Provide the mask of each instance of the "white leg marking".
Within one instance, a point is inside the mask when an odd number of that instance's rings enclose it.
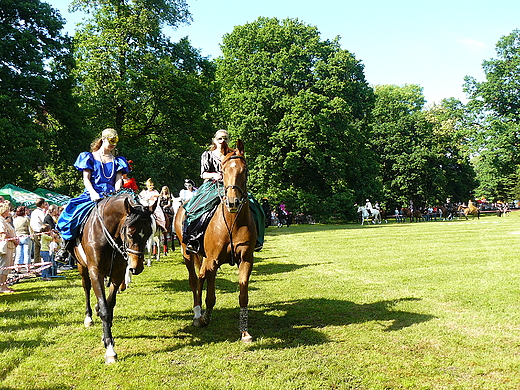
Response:
[[[84,325],[85,327],[89,327],[93,325],[93,319],[89,316],[87,315],[84,320]]]
[[[113,345],[109,344],[107,347],[105,355],[105,363],[107,364],[111,364],[116,362],[117,360],[117,355],[115,351],[114,350]]]

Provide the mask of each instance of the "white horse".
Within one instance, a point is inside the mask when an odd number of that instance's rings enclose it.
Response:
[[[378,209],[370,209],[370,214],[369,211],[365,208],[367,207],[359,206],[358,209],[358,213],[361,214],[361,225],[364,225],[365,220],[366,221],[368,222],[371,218],[373,224],[377,223],[381,224],[381,217],[380,213]]]
[[[152,233],[147,242],[146,247],[146,251],[148,255],[147,260],[147,266],[151,267],[151,261],[154,256],[156,261],[160,261],[160,244],[162,236],[162,232],[161,228],[157,224],[156,219],[152,216]],[[172,208],[176,214],[182,203],[180,197],[178,198],[173,198]],[[125,277],[125,286],[123,290],[130,285],[131,281],[131,273],[128,268]],[[173,240],[173,232],[169,232],[172,234],[172,242]],[[157,252],[154,254],[154,246]],[[173,222],[172,225],[173,228]]]

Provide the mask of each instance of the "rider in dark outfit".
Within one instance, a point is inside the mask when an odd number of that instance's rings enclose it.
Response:
[[[196,195],[183,206],[186,211],[186,219],[183,225],[183,242],[186,243],[186,249],[188,253],[196,253],[203,250],[203,239],[205,231],[220,202],[219,192],[223,192],[222,170],[221,161],[224,156],[222,146],[228,139],[228,133],[224,130],[220,130],[216,132],[211,149],[203,153],[201,157],[201,176],[205,181],[198,189]],[[265,216],[260,205],[252,195],[248,194],[250,210],[254,218],[257,229],[258,236],[255,250],[261,250],[263,245],[265,230]]]

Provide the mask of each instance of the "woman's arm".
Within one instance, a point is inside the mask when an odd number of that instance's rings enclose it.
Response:
[[[121,171],[119,171],[116,173],[115,186],[115,190],[118,191],[122,188],[123,184],[123,175]]]
[[[216,180],[222,180],[222,173],[217,171],[217,168],[214,161],[212,161],[212,157],[211,152],[204,152],[201,158],[201,178],[205,180],[211,179]]]
[[[90,195],[91,200],[94,201],[101,199],[101,197],[95,190],[93,186],[91,181],[92,175],[92,171],[89,169],[84,169],[83,172],[83,180],[85,188],[86,188]]]

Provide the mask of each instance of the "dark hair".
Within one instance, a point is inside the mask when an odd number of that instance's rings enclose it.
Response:
[[[41,232],[47,232],[52,230],[52,227],[48,224],[43,224],[41,228]]]
[[[19,206],[16,210],[16,216],[25,216],[27,208],[26,206]]]
[[[38,208],[42,206],[45,203],[45,199],[42,198],[38,198],[36,202],[35,203],[36,207],[38,207]]]

